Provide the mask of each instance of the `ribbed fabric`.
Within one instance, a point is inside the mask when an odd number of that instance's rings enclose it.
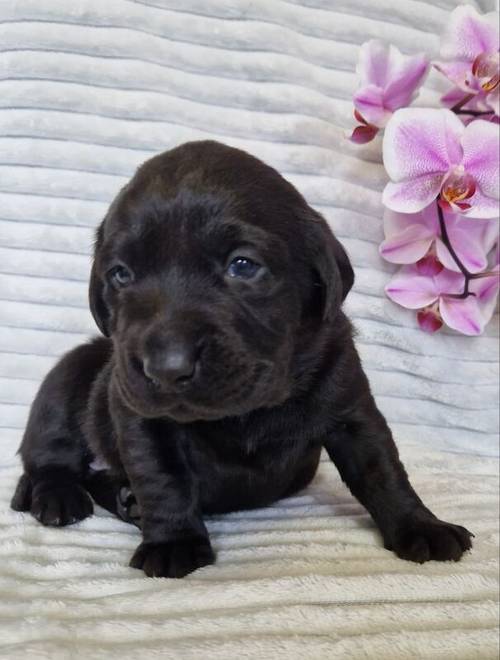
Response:
[[[418,492],[440,517],[466,525],[476,535],[474,549],[458,563],[430,562],[421,566],[400,560],[383,548],[381,539],[366,511],[354,501],[326,459],[312,485],[305,492],[265,509],[213,517],[207,521],[218,562],[181,580],[151,579],[126,565],[140,539],[139,531],[102,511],[77,525],[62,529],[43,529],[32,517],[7,510],[7,504],[19,472],[17,460],[11,458],[2,469],[0,528],[0,655],[1,659],[92,660],[153,658],[203,660],[235,659],[284,660],[348,658],[429,659],[469,660],[498,657],[498,477],[495,463],[480,457],[406,448],[402,453]]]
[[[377,255],[382,235],[381,193],[386,180],[380,156],[380,139],[362,148],[344,139],[353,124],[351,96],[357,84],[354,72],[360,43],[370,38],[385,38],[407,53],[437,54],[439,35],[456,0],[140,0],[21,0],[0,3],[0,442],[1,485],[0,658],[300,658],[478,658],[497,657],[498,479],[498,315],[481,338],[470,339],[447,331],[430,337],[417,329],[414,315],[386,300],[383,289],[394,269]],[[9,511],[7,504],[21,467],[15,455],[31,402],[41,380],[59,355],[96,332],[86,301],[93,232],[114,195],[146,158],[189,139],[213,138],[247,150],[276,167],[323,213],[349,252],[356,271],[356,284],[345,305],[358,330],[358,346],[378,403],[391,424],[414,480],[428,503],[441,516],[468,525],[477,535],[474,552],[459,564],[412,566],[384,551],[368,517],[344,489],[333,467],[325,461],[312,487],[302,495],[268,509],[218,518],[209,522],[220,561],[181,582],[148,580],[125,565],[139,537],[136,531],[102,514],[68,530],[45,530],[27,516]],[[446,84],[432,72],[416,104],[435,106]],[[484,0],[481,9],[490,11],[495,3]]]

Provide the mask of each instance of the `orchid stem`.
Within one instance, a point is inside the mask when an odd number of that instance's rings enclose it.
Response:
[[[450,108],[451,111],[458,114],[462,107],[468,103],[475,95],[473,94],[468,94],[454,105]],[[471,113],[466,113],[469,114]]]
[[[471,274],[470,277],[472,279],[479,279],[493,276],[497,276],[497,272],[493,270],[488,270],[490,271],[486,271],[479,273]]]
[[[486,111],[470,110],[465,110],[461,108],[474,98],[475,94],[468,94],[449,109],[458,115],[482,116],[488,115],[493,113],[493,110]]]
[[[489,271],[473,274],[461,262],[450,241],[442,209],[437,198],[436,203],[439,221],[441,235],[441,239],[464,277],[464,288],[461,294],[445,294],[447,298],[462,299],[477,295],[469,290],[471,280],[477,279],[488,276],[493,273]],[[492,114],[492,111],[488,111],[466,110],[462,109],[475,95],[472,93],[466,95],[449,109],[457,115],[468,115],[477,117]]]
[[[470,273],[460,260],[453,247],[451,244],[445,223],[443,211],[437,200],[436,200],[441,236],[443,242],[465,279],[463,292],[459,294],[445,294],[448,298],[465,299],[470,296],[474,296],[477,295],[469,290],[470,281],[475,278],[474,274]]]
[[[460,115],[468,115],[477,117],[482,116],[489,115],[493,114],[493,111],[485,111],[463,110],[457,110],[456,109],[455,114]]]

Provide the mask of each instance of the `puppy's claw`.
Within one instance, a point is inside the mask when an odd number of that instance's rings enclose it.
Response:
[[[429,519],[420,520],[410,519],[399,529],[390,547],[400,558],[420,563],[430,560],[445,561],[449,560],[459,561],[464,553],[472,548],[472,540],[473,534],[463,527],[429,517]]]
[[[148,577],[160,577],[181,578],[199,568],[211,564],[215,561],[215,556],[208,539],[202,539],[198,537],[192,540],[184,540],[161,543],[149,543],[143,542],[136,550],[130,562],[130,567],[142,569]]]

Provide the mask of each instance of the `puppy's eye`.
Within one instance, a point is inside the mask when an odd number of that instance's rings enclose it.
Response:
[[[108,273],[108,278],[112,285],[116,288],[124,288],[132,282],[132,274],[128,269],[121,265],[117,265],[111,269]]]
[[[258,273],[261,268],[261,265],[246,257],[239,256],[234,258],[228,266],[227,273],[231,278],[252,279]]]

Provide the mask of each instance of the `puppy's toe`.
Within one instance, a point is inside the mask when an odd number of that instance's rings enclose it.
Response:
[[[430,517],[423,520],[410,519],[401,526],[396,535],[392,548],[397,555],[401,558],[420,563],[430,560],[444,561],[449,560],[458,561],[466,551],[471,549],[473,534],[463,527]]]
[[[208,540],[197,538],[192,540],[173,541],[164,543],[142,543],[135,552],[130,562],[130,566],[141,569],[150,577],[160,577],[181,578],[199,568],[215,562],[215,555]]]
[[[83,487],[78,484],[53,485],[47,484],[43,484],[34,487],[31,508],[31,514],[45,526],[63,526],[75,523],[91,515],[93,511],[93,504],[88,494]]]
[[[22,512],[30,510],[31,504],[32,488],[30,478],[24,473],[19,480],[14,494],[11,501],[11,507],[13,510]]]

